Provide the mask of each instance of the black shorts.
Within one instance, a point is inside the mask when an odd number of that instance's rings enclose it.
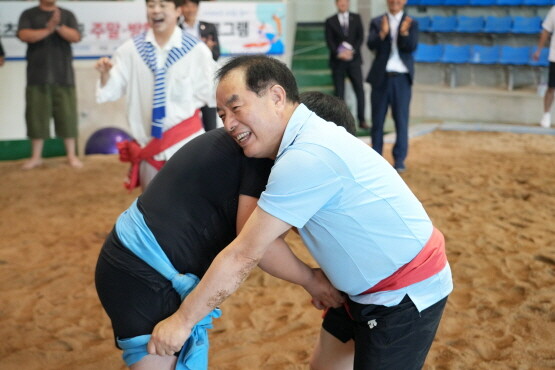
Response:
[[[181,303],[180,297],[169,281],[122,245],[113,229],[105,242],[100,253],[96,267],[95,278],[96,289],[101,302],[111,321],[115,337],[121,339],[130,338],[140,335],[151,334],[155,325],[177,311]]]
[[[324,318],[322,326],[328,332],[344,343],[353,338],[355,345],[354,369],[389,369],[393,370],[402,369],[421,369],[428,353],[440,322],[447,299],[447,297],[419,313],[413,302],[407,295],[398,305],[390,307],[378,305],[364,305],[348,300],[347,304],[349,311],[344,307],[329,310]]]
[[[548,87],[551,88],[555,88],[555,63],[553,62],[549,62],[548,84]]]

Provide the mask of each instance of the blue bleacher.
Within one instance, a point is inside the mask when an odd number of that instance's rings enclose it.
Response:
[[[541,6],[544,6],[555,5],[555,3],[552,1],[554,0],[523,0],[523,4],[521,5]]]
[[[449,6],[466,6],[470,5],[470,0],[444,0],[444,5]]]
[[[495,64],[498,62],[500,54],[500,46],[496,45],[492,46],[472,45],[471,50],[471,56],[469,62],[473,64]]]
[[[514,16],[512,25],[511,32],[515,33],[519,33],[532,34],[540,33],[542,28],[541,26],[542,18],[538,16],[536,17],[532,17]]]
[[[439,44],[435,45],[429,44],[419,43],[414,56],[416,62],[432,63],[439,62],[443,53],[443,45]]]
[[[477,6],[490,6],[497,5],[497,0],[470,0],[470,5]]]
[[[479,16],[475,17],[467,16],[458,16],[457,23],[455,31],[465,33],[475,33],[482,32],[484,28],[484,17]]]
[[[444,5],[444,0],[417,0],[419,1],[419,5],[420,5],[439,6]]]
[[[510,6],[516,6],[523,5],[524,0],[497,0],[497,5]]]
[[[512,16],[499,17],[491,16],[487,16],[485,19],[484,29],[483,31],[487,33],[507,33],[511,32],[513,20]]]
[[[426,16],[422,16],[424,17],[413,17],[418,23],[418,25],[419,31],[424,32],[429,31],[429,29],[431,21],[430,17]]]
[[[499,64],[516,65],[524,65],[528,64],[531,58],[531,47],[527,46],[518,47],[508,46],[505,45],[501,47],[500,57],[498,62]]]
[[[429,31],[436,32],[454,32],[456,28],[457,22],[457,16],[432,16],[429,28]]]
[[[444,47],[443,53],[440,62],[445,63],[453,63],[457,64],[468,63],[470,59],[471,55],[471,49],[469,45],[465,45],[459,46],[447,44]]]
[[[549,54],[549,48],[542,48],[541,52],[540,53],[538,61],[531,60],[530,59],[529,64],[533,66],[540,66],[545,67],[549,66],[549,62],[548,58]]]
[[[408,6],[415,6],[420,5],[420,0],[408,0],[407,3]]]

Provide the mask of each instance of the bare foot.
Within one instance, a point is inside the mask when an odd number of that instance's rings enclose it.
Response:
[[[43,163],[41,159],[33,159],[33,158],[24,163],[24,164],[22,167],[23,170],[30,170],[39,166]]]
[[[74,168],[81,168],[83,167],[83,163],[76,157],[72,158],[68,158],[69,165]]]

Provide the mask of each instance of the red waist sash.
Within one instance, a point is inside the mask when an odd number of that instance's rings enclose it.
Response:
[[[432,235],[424,247],[415,258],[408,263],[404,265],[388,277],[382,280],[372,287],[364,292],[359,295],[400,289],[424,280],[440,272],[447,265],[447,260],[445,250],[445,240],[443,235],[438,229],[434,228]]]
[[[139,173],[141,169],[139,165],[141,161],[146,161],[158,170],[162,168],[166,161],[159,161],[154,159],[154,156],[160,153],[202,129],[203,125],[200,116],[200,110],[197,109],[193,115],[164,132],[162,138],[152,138],[150,142],[143,148],[135,141],[122,141],[117,144],[120,162],[131,162],[131,167],[124,185],[128,190],[132,190],[140,185]]]

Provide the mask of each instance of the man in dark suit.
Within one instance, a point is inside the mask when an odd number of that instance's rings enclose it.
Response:
[[[220,55],[220,51],[217,28],[213,23],[206,22],[197,20],[197,17],[200,0],[184,0],[182,7],[183,18],[180,23],[182,29],[202,40],[209,48],[212,52],[213,59],[217,61]],[[217,127],[217,116],[216,109],[205,106],[201,108],[203,124],[205,131],[209,131]]]
[[[336,5],[338,13],[326,19],[325,26],[325,32],[326,40],[330,53],[330,57],[329,61],[335,89],[335,95],[344,100],[345,84],[345,77],[348,76],[354,89],[357,101],[357,117],[361,128],[368,128],[365,119],[365,103],[362,74],[361,69],[362,59],[360,54],[360,50],[364,37],[364,32],[360,15],[355,13],[349,12],[349,0],[336,0]]]
[[[371,134],[372,146],[378,153],[382,154],[383,144],[383,127],[388,108],[391,107],[393,119],[395,123],[396,139],[393,149],[394,166],[398,172],[404,172],[406,167],[404,162],[408,152],[408,139],[409,109],[414,72],[414,62],[413,53],[416,49],[418,41],[418,23],[402,11],[407,0],[387,0],[388,12],[371,20],[367,46],[376,54],[366,81],[371,84],[371,112],[372,123]]]

